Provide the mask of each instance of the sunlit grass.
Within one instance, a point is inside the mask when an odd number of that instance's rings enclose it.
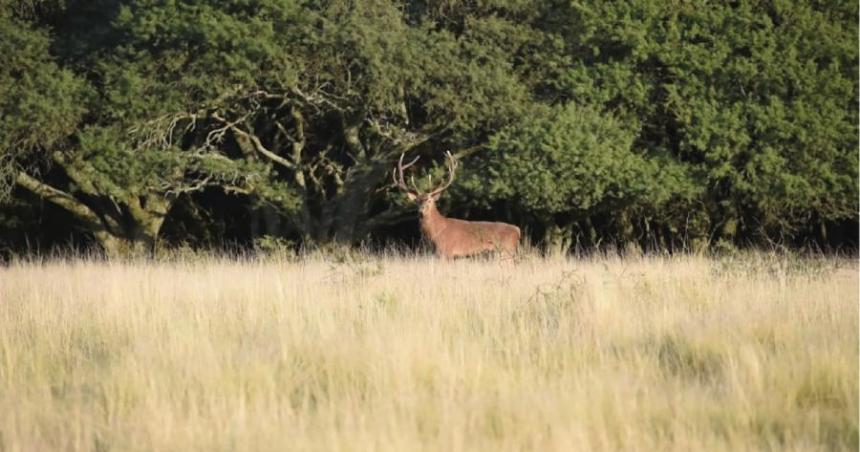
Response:
[[[0,450],[401,450],[856,450],[858,446],[858,273],[852,260],[801,260],[754,254],[733,260],[690,257],[628,259],[546,260],[527,258],[515,265],[481,261],[445,262],[425,257],[365,257],[268,260],[193,259],[151,263],[109,263],[81,260],[16,263],[0,271]]]

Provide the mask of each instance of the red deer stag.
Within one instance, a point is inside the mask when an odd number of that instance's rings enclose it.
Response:
[[[393,171],[392,176],[395,184],[406,193],[408,199],[418,204],[421,229],[424,235],[434,244],[437,255],[446,259],[479,254],[485,252],[500,252],[504,258],[512,258],[516,251],[521,235],[520,229],[516,226],[500,222],[469,221],[445,217],[437,210],[436,203],[440,195],[454,181],[457,162],[448,151],[445,158],[448,169],[448,180],[435,188],[428,192],[421,192],[414,183],[414,179],[410,179],[411,185],[407,185],[404,178],[404,171],[416,163],[419,157],[404,165],[404,154],[400,156],[397,167]]]

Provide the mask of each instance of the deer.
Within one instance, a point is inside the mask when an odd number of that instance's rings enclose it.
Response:
[[[435,204],[440,196],[454,181],[458,163],[448,150],[446,154],[447,180],[429,191],[423,192],[415,185],[414,178],[410,178],[410,186],[405,183],[404,172],[418,161],[419,156],[404,165],[405,153],[401,154],[397,165],[392,172],[393,183],[403,191],[408,199],[418,205],[418,214],[422,233],[434,246],[437,256],[446,259],[478,255],[484,253],[500,253],[504,259],[512,259],[515,255],[521,236],[520,227],[502,222],[472,221],[446,217],[440,213]],[[427,175],[432,187],[432,176]]]

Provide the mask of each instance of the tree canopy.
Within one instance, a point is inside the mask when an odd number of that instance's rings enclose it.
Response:
[[[158,245],[222,246],[229,241],[247,245],[266,235],[307,245],[391,240],[415,230],[414,213],[389,186],[390,170],[401,154],[422,155],[430,172],[448,149],[461,160],[462,172],[442,204],[452,216],[515,222],[529,232],[531,241],[558,252],[607,244],[663,248],[766,244],[856,246],[858,157],[857,4],[852,2],[653,2],[485,0],[481,1],[309,0],[1,0],[0,17],[0,247],[11,252],[36,244],[96,243],[111,255],[151,252]]]

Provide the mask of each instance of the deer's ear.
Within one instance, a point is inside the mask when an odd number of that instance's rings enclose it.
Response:
[[[431,197],[434,202],[438,200],[441,194],[442,193],[438,193],[431,196]]]
[[[417,200],[417,196],[414,194],[410,192],[407,192],[406,195],[409,200],[414,202],[415,201]]]

